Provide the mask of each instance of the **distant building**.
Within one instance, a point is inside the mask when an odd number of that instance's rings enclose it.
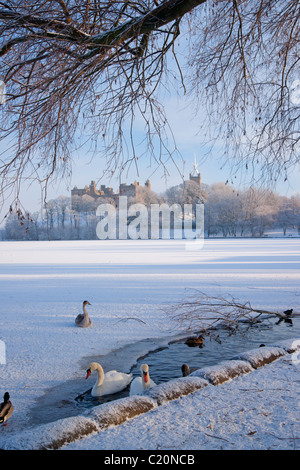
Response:
[[[192,172],[190,173],[189,178],[190,181],[194,181],[196,183],[201,187],[201,175],[199,171],[198,170],[198,165],[196,161],[196,156],[194,159],[194,163]]]
[[[101,199],[105,202],[114,203],[117,209],[118,205],[120,196],[126,196],[131,198],[131,202],[135,202],[137,195],[137,188],[141,185],[136,181],[130,184],[124,183],[119,184],[119,192],[117,193],[114,192],[113,188],[102,185],[97,189],[96,184],[94,180],[92,180],[89,186],[87,184],[84,188],[80,189],[76,186],[71,190],[71,200],[73,209],[80,210],[80,204],[78,204],[78,198],[86,195],[91,197],[101,203]],[[201,189],[201,175],[198,170],[198,166],[195,157],[193,168],[189,176],[189,180],[187,181],[192,181],[198,184]],[[151,189],[151,184],[148,178],[145,183],[145,188]]]
[[[79,208],[76,199],[77,197],[81,197],[87,195],[101,202],[101,199],[109,199],[115,203],[116,207],[118,207],[119,196],[125,196],[130,197],[133,201],[137,195],[137,189],[139,186],[139,182],[135,181],[131,184],[121,183],[119,187],[119,193],[114,193],[113,188],[102,185],[97,189],[95,181],[92,180],[90,186],[86,185],[83,189],[79,189],[76,185],[71,191],[72,208]],[[149,179],[145,183],[145,187],[151,190],[151,185]]]

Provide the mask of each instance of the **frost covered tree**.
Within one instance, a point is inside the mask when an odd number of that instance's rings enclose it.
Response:
[[[205,229],[208,237],[217,235],[228,236],[245,236],[260,237],[264,235],[266,230],[278,227],[282,227],[286,224],[284,235],[288,226],[290,227],[296,223],[297,216],[296,215],[297,211],[292,215],[291,209],[292,205],[292,198],[287,198],[278,195],[268,189],[257,188],[253,187],[237,191],[234,187],[220,183],[214,183],[208,190],[208,195],[205,204]]]
[[[269,190],[251,188],[237,191],[234,187],[220,183],[216,183],[210,186],[205,185],[205,192],[198,187],[197,191],[188,193],[187,199],[182,199],[184,194],[182,185],[171,187],[164,195],[159,195],[149,189],[138,186],[136,198],[129,197],[127,202],[129,207],[133,204],[143,204],[149,209],[152,204],[160,204],[167,202],[170,206],[178,201],[182,204],[195,204],[204,201],[205,229],[206,237],[215,236],[231,237],[242,236],[264,236],[266,229],[283,229],[283,235],[287,235],[287,230],[296,229],[300,234],[300,195],[294,195],[289,198],[276,194]],[[25,240],[64,239],[96,239],[96,226],[99,220],[96,216],[96,207],[101,203],[107,203],[115,206],[116,201],[109,197],[101,198],[101,202],[86,195],[69,198],[61,196],[48,202],[43,211],[31,214],[11,211],[6,218],[6,223],[1,235],[3,239]],[[150,214],[147,220],[151,220]]]
[[[264,189],[252,187],[245,192],[245,205],[244,220],[246,228],[251,235],[252,236],[262,236],[267,228],[271,228],[276,221],[279,205],[278,196],[268,189]]]
[[[209,189],[207,198],[205,204],[205,226],[208,236],[218,234],[220,231],[224,237],[228,236],[236,236],[239,223],[241,219],[241,207],[242,197],[232,186],[221,183],[214,183]]]
[[[291,202],[293,219],[293,225],[296,229],[297,228],[298,233],[300,236],[300,195],[299,193],[297,194],[292,196],[291,198]]]
[[[283,233],[283,235],[286,235],[287,229],[293,226],[293,222],[295,222],[295,217],[294,217],[292,204],[289,198],[285,196],[281,196],[279,200],[279,204],[277,216],[277,225],[282,229]]]
[[[145,187],[141,186],[137,186],[136,191],[136,196],[134,199],[133,203],[139,203],[143,204],[147,207],[150,208],[151,204],[156,204],[160,202],[160,198],[159,195],[149,188],[145,186]]]
[[[167,189],[165,193],[165,197],[167,201],[170,205],[175,204],[179,204],[182,206],[185,204],[194,204],[199,203],[199,204],[203,203],[206,199],[206,191],[204,187],[200,187],[196,182],[188,180],[181,184],[172,187]],[[207,187],[205,184],[205,188]]]
[[[212,137],[221,140],[233,168],[259,168],[273,179],[286,174],[299,160],[299,128],[296,121],[299,116],[299,0],[141,0],[137,1],[93,0],[47,0],[43,2],[6,0],[0,3],[0,78],[6,85],[5,101],[1,95],[0,116],[1,139],[3,143],[0,167],[2,194],[16,188],[15,197],[18,201],[18,188],[25,178],[34,178],[45,186],[50,178],[70,175],[73,151],[82,143],[81,135],[96,154],[106,158],[106,174],[121,172],[132,163],[138,166],[136,147],[136,124],[144,123],[145,154],[153,164],[166,166],[174,157],[175,147],[161,100],[161,88],[169,90],[172,82],[177,82],[180,90],[195,104],[195,112],[201,112],[210,129],[216,129]]]
[[[63,228],[64,230],[67,215],[69,206],[70,206],[70,198],[65,196],[59,196],[57,199],[57,207],[61,225],[63,231]]]

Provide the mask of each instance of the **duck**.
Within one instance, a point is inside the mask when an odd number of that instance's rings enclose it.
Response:
[[[130,396],[138,395],[143,394],[146,390],[155,386],[156,384],[150,377],[149,372],[149,368],[148,364],[142,364],[140,368],[141,373],[141,377],[136,377],[132,382],[130,388]]]
[[[91,391],[91,395],[94,397],[99,397],[103,396],[117,393],[121,391],[127,387],[130,383],[132,379],[132,374],[128,374],[114,370],[111,370],[106,373],[105,374],[103,368],[98,362],[93,362],[89,364],[86,375],[87,380],[93,371],[96,371],[98,376],[96,381]]]
[[[290,319],[291,313],[287,314],[284,312],[286,315],[286,317],[280,317],[278,321],[277,320],[276,325],[278,325],[283,321],[288,324],[293,325],[293,322],[291,318]]]
[[[187,365],[189,364],[184,363],[181,367],[182,375],[183,377],[187,377],[189,375],[193,372],[197,370],[197,368],[191,368]]]
[[[4,425],[8,424],[6,422],[11,416],[13,412],[14,408],[10,400],[10,396],[8,392],[5,392],[3,398],[4,401],[0,404],[0,423],[4,423],[2,424]]]
[[[199,337],[195,336],[196,337],[189,337],[184,343],[190,347],[201,347],[203,346],[204,338],[201,334]]]
[[[87,305],[91,305],[89,301],[85,300],[83,303],[83,314],[78,314],[75,320],[75,324],[80,327],[85,328],[91,326],[91,321],[87,312],[86,307]]]

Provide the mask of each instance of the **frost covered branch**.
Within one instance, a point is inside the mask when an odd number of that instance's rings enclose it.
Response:
[[[21,181],[35,180],[44,186],[55,177],[70,179],[74,152],[85,147],[93,155],[105,158],[105,175],[121,174],[134,164],[138,173],[138,159],[145,157],[154,167],[163,166],[166,175],[171,161],[178,167],[175,156],[180,156],[162,99],[173,87],[183,95],[189,95],[195,111],[208,128],[203,138],[208,142],[222,142],[223,158],[228,159],[233,172],[242,169],[275,179],[281,174],[285,178],[299,161],[299,17],[299,0],[224,1],[202,0],[162,0],[118,1],[112,0],[56,1],[38,2],[34,0],[14,1],[0,2],[0,79],[6,87],[5,105],[0,105],[0,141],[3,145],[0,155],[0,196],[15,192],[17,203]]]
[[[286,314],[282,312],[276,312],[264,309],[253,307],[249,301],[245,302],[235,298],[229,294],[217,296],[213,296],[197,290],[190,298],[185,301],[167,309],[166,314],[178,325],[188,331],[201,331],[206,330],[220,324],[233,328],[239,327],[239,322],[244,320],[254,323],[263,315],[271,315],[280,317],[282,319],[286,318]]]

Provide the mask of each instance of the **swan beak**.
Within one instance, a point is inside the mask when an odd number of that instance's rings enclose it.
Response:
[[[147,384],[148,380],[148,373],[147,372],[143,372],[144,378],[144,380]]]
[[[88,379],[91,373],[91,370],[89,369],[87,370],[86,379]]]

